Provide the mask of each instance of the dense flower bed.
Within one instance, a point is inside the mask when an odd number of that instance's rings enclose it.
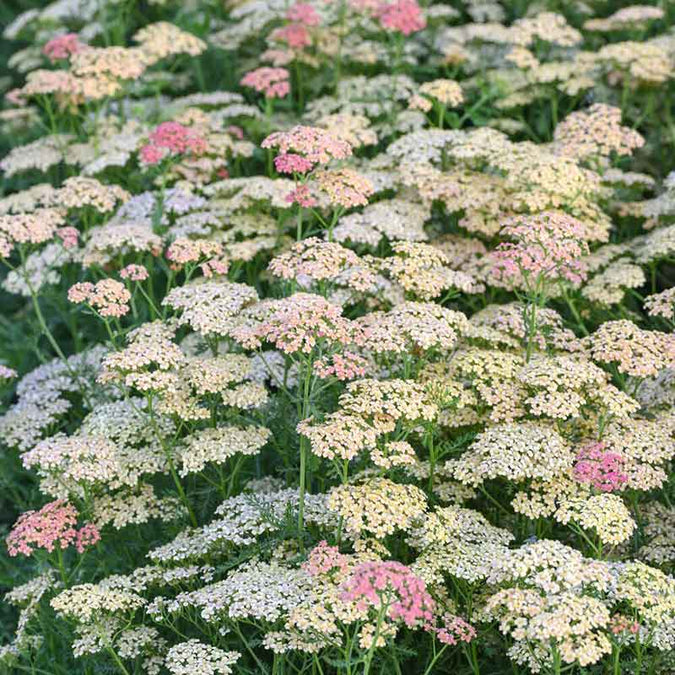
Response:
[[[601,1],[422,0],[57,0],[49,4],[26,0],[4,29],[6,64],[0,113],[0,253],[3,314],[0,323],[0,524],[6,544],[0,556],[1,673],[164,675],[586,674],[675,673],[675,490],[672,480],[675,439],[675,6]]]

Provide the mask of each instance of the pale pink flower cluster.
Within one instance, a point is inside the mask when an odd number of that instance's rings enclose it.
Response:
[[[149,165],[157,164],[168,155],[180,155],[184,154],[199,155],[203,154],[207,148],[206,140],[193,130],[177,122],[170,121],[159,124],[149,137],[149,142],[141,148],[140,155],[142,162]]]
[[[376,15],[382,27],[386,30],[392,32],[399,32],[405,36],[410,35],[425,28],[426,24],[426,20],[420,7],[416,0],[398,0],[391,3],[384,3],[376,9]]]
[[[268,267],[269,271],[275,276],[286,280],[302,278],[308,278],[313,281],[335,281],[342,276],[346,276],[345,283],[356,290],[364,291],[372,288],[375,282],[375,275],[353,251],[335,242],[327,242],[315,237],[309,237],[294,244],[289,251],[283,253],[273,258]]]
[[[613,492],[621,490],[630,478],[624,470],[626,460],[621,454],[605,450],[605,445],[602,441],[582,448],[577,455],[576,461],[573,470],[574,477],[579,483],[589,484],[594,488],[602,492]]]
[[[145,266],[137,264],[129,264],[120,270],[120,277],[124,279],[128,279],[131,281],[139,281],[137,282],[145,281],[149,276],[149,272]]]
[[[221,253],[222,249],[221,245],[217,242],[201,239],[194,240],[186,238],[180,238],[171,243],[167,249],[166,254],[166,258],[171,261],[174,265],[181,266],[192,262],[196,262],[203,258],[217,255]]]
[[[312,162],[303,156],[293,153],[286,153],[277,156],[274,160],[275,169],[280,173],[291,174],[295,173],[304,174],[312,170],[313,166],[314,166]]]
[[[314,198],[308,185],[299,185],[286,195],[285,200],[289,203],[293,204],[294,203],[304,208],[310,208],[316,205],[317,201],[315,197]]]
[[[409,628],[432,621],[435,604],[433,599],[426,589],[424,581],[413,573],[410,568],[396,561],[386,561],[384,562],[365,562],[358,566],[352,575],[345,583],[343,589],[343,600],[356,602],[357,609],[362,611],[370,607],[386,611],[387,616],[393,620],[402,620]]]
[[[475,628],[470,624],[460,617],[452,614],[446,613],[441,618],[441,626],[430,624],[424,627],[428,631],[434,633],[439,641],[444,644],[453,646],[461,642],[468,643],[472,641],[477,635]]]
[[[251,88],[260,93],[264,94],[266,98],[282,98],[289,94],[290,88],[289,72],[286,68],[261,67],[247,73],[239,82],[242,86]]]
[[[75,33],[67,33],[55,37],[48,41],[43,48],[43,54],[47,56],[52,63],[56,61],[70,58],[71,55],[76,54],[83,50],[86,46],[79,42],[79,36]]]
[[[0,215],[0,257],[9,257],[16,244],[40,244],[50,240],[60,230],[64,220],[64,214],[62,210],[50,208],[42,208],[30,213],[24,213]]]
[[[327,378],[333,376],[341,381],[346,381],[365,376],[367,371],[368,361],[363,357],[355,353],[346,350],[343,354],[335,354],[329,357],[325,356],[315,362],[313,368],[314,372],[321,378]]]
[[[83,525],[80,529],[76,529],[78,513],[74,506],[60,499],[47,504],[38,511],[27,511],[20,516],[6,539],[9,555],[13,557],[19,554],[30,556],[37,547],[52,553],[56,548],[64,550],[74,544],[78,553],[82,553],[86,548],[95,544],[100,540],[100,534],[98,529],[95,525],[90,523]]]
[[[270,39],[284,42],[292,49],[299,51],[311,45],[311,37],[309,32],[303,24],[291,23],[286,26],[276,29],[270,34]]]
[[[287,10],[286,17],[289,21],[311,27],[316,27],[321,23],[321,19],[312,4],[297,2]]]
[[[356,324],[342,316],[341,308],[318,295],[306,293],[297,293],[289,297],[273,301],[269,304],[263,320],[252,325],[243,325],[232,330],[232,336],[247,348],[258,348],[263,341],[269,342],[285,353],[292,354],[297,352],[310,353],[320,340],[346,345],[358,341],[360,333]]]
[[[302,156],[313,165],[317,164],[324,165],[333,159],[344,159],[350,156],[352,152],[350,144],[338,138],[325,129],[300,125],[298,125],[287,131],[281,131],[275,132],[266,137],[261,144],[262,149],[275,148],[282,154],[291,153]]]
[[[94,284],[90,282],[82,282],[74,284],[68,291],[68,298],[71,303],[86,303],[99,313],[103,317],[121,317],[128,313],[131,295],[123,283],[109,278]]]
[[[338,547],[329,545],[324,539],[309,552],[308,558],[302,565],[302,569],[312,577],[316,577],[329,574],[334,571],[340,574],[347,573],[349,566],[349,560],[347,556],[340,553]]]
[[[368,199],[374,192],[374,187],[370,180],[362,176],[350,168],[342,168],[335,170],[321,170],[316,172],[315,177],[319,189],[327,195],[331,204],[348,208],[367,205]]]
[[[519,278],[523,276],[543,277],[549,280],[564,279],[573,283],[580,283],[586,277],[581,258],[589,253],[588,245],[584,240],[585,229],[581,222],[563,213],[553,212],[546,212],[534,215],[515,216],[506,220],[500,233],[514,241],[500,243],[493,255],[496,265],[492,272],[498,280]]]
[[[67,226],[56,229],[56,235],[62,242],[64,248],[69,249],[77,246],[79,237],[79,232],[75,227]]]

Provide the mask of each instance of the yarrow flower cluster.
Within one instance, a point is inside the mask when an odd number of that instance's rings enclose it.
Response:
[[[10,556],[24,555],[29,556],[37,549],[43,549],[50,553],[56,550],[64,550],[72,546],[76,549],[78,553],[83,553],[85,549],[96,544],[101,538],[98,528],[94,524],[88,523],[77,529],[78,513],[74,506],[62,500],[57,500],[47,504],[38,511],[30,511],[22,514],[16,522],[7,538],[8,551]]]
[[[203,154],[207,148],[206,140],[193,130],[177,122],[163,122],[149,135],[148,143],[140,149],[140,158],[144,163],[150,165],[157,164],[166,157],[186,154],[197,155]]]

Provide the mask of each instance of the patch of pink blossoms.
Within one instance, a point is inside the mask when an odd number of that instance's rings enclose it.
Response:
[[[149,137],[149,142],[141,148],[140,153],[141,160],[146,164],[157,164],[168,155],[192,154],[197,155],[203,154],[207,148],[206,140],[191,129],[177,122],[170,121],[159,124]]]
[[[249,72],[241,79],[240,85],[251,88],[260,93],[264,94],[266,98],[282,98],[289,94],[290,90],[289,71],[284,68],[261,67]]]
[[[358,609],[363,610],[369,607],[379,610],[384,608],[388,617],[394,620],[400,619],[409,627],[432,622],[435,604],[433,599],[426,589],[425,582],[414,574],[408,567],[396,561],[386,561],[384,562],[366,562],[359,565],[343,587],[343,600],[356,602]]]
[[[626,461],[620,454],[605,450],[605,443],[599,442],[585,447],[579,451],[573,471],[575,479],[581,483],[589,484],[596,489],[602,492],[613,492],[622,489],[629,479],[628,475],[623,470]]]
[[[59,60],[67,59],[72,55],[76,54],[82,51],[85,46],[80,42],[77,33],[67,33],[53,38],[47,42],[43,48],[43,54],[47,56],[52,63]]]
[[[131,299],[131,295],[123,283],[112,279],[103,279],[95,284],[88,282],[75,283],[68,291],[68,298],[71,303],[85,303],[94,309],[103,317],[121,317],[128,313],[130,308],[128,304]]]
[[[397,2],[381,4],[376,10],[376,15],[379,20],[381,25],[386,31],[399,32],[406,36],[425,28],[426,24],[426,20],[418,3],[414,0],[398,0]]]
[[[31,555],[36,548],[42,548],[51,553],[57,548],[64,550],[73,545],[80,554],[88,547],[96,544],[100,539],[100,533],[97,527],[90,523],[76,530],[78,513],[75,507],[62,500],[58,500],[47,504],[38,511],[28,511],[20,516],[6,539],[9,555],[13,557],[19,554]]]
[[[588,245],[584,240],[585,228],[581,222],[570,216],[553,212],[546,212],[530,216],[516,216],[506,220],[500,233],[514,241],[500,243],[493,255],[496,265],[493,273],[497,279],[542,275],[548,280],[564,279],[573,283],[579,283],[587,277],[580,258],[589,253]]]

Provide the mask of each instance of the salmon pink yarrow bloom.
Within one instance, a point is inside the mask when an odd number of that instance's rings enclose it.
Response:
[[[409,627],[430,622],[433,617],[434,601],[426,589],[424,581],[418,577],[406,566],[396,561],[366,562],[359,565],[343,587],[343,599],[347,601],[356,601],[358,609],[363,610],[372,607],[385,610],[389,618],[396,620],[401,619]]]
[[[307,3],[303,3],[297,2],[287,10],[286,17],[289,21],[307,26],[317,26],[322,22],[314,7]]]
[[[399,32],[406,36],[425,28],[426,24],[426,20],[418,3],[414,0],[398,0],[397,2],[381,4],[376,10],[376,14],[383,28],[388,31]]]
[[[293,153],[286,153],[277,156],[274,160],[275,167],[278,172],[290,174],[295,173],[305,173],[309,171],[313,168],[313,164],[306,158]]]
[[[553,212],[546,212],[529,216],[515,216],[506,220],[501,230],[501,234],[514,241],[501,243],[493,254],[496,265],[492,272],[497,280],[517,278],[530,275],[537,277],[542,276],[548,280],[564,279],[573,283],[580,283],[587,276],[580,259],[589,252],[588,246],[584,239],[585,228],[581,222],[570,216]]]
[[[313,368],[314,372],[321,378],[335,377],[340,381],[345,381],[354,379],[358,377],[364,377],[366,373],[368,362],[365,358],[352,352],[347,351],[343,354],[335,354],[330,357],[323,357],[315,362]]]
[[[78,242],[79,234],[78,230],[74,227],[70,226],[65,226],[67,227],[62,227],[56,230],[56,234],[61,240],[64,248],[68,249],[76,247]]]
[[[628,481],[629,477],[623,470],[625,463],[624,457],[618,453],[605,450],[605,444],[601,442],[584,447],[579,451],[573,471],[575,479],[579,482],[589,484],[596,489],[602,492],[612,492],[620,490]]]
[[[264,94],[266,98],[282,98],[290,93],[289,71],[284,68],[261,67],[249,72],[241,79],[240,85],[251,88],[260,93]]]
[[[149,271],[142,265],[134,264],[130,264],[120,270],[120,274],[121,278],[133,281],[145,281],[149,276]]]
[[[325,540],[323,540],[309,552],[308,559],[302,565],[302,569],[311,576],[315,577],[331,573],[336,570],[340,573],[346,573],[349,566],[347,556],[341,554],[336,546],[329,546]]]
[[[301,185],[286,195],[285,200],[291,204],[295,203],[304,208],[310,208],[316,205],[317,201],[311,194],[309,187],[305,185]]]
[[[317,172],[316,179],[318,186],[329,198],[331,204],[348,208],[367,205],[368,199],[375,191],[371,181],[349,168],[342,168],[337,170],[322,170]]]
[[[188,154],[200,155],[206,151],[206,140],[189,128],[177,122],[162,122],[149,136],[149,142],[140,151],[142,161],[147,164],[156,164],[168,154]]]
[[[86,46],[79,42],[77,33],[68,33],[53,38],[45,44],[42,51],[49,59],[52,63],[58,60],[68,59],[71,55],[76,54]]]
[[[51,553],[56,548],[64,550],[73,544],[79,553],[83,552],[86,547],[93,545],[100,540],[100,533],[94,524],[87,524],[77,530],[77,512],[75,507],[62,500],[58,500],[47,504],[38,511],[29,511],[21,515],[18,519],[7,538],[8,554],[13,557],[20,553],[24,555],[31,555],[35,548],[42,548]]]
[[[455,645],[461,642],[470,643],[476,636],[476,631],[472,626],[459,616],[448,614],[444,614],[441,618],[441,625],[437,626],[430,624],[424,627],[427,631],[435,633],[439,641],[444,644],[451,645]]]
[[[128,313],[130,308],[128,304],[132,296],[122,283],[113,279],[104,279],[94,284],[90,282],[75,283],[68,291],[68,298],[71,303],[86,303],[103,317],[121,317]]]
[[[318,128],[298,125],[288,131],[274,132],[261,142],[261,148],[276,148],[283,154],[292,153],[304,156],[312,165],[317,164],[325,165],[332,159],[345,159],[352,154],[351,146],[345,141],[341,140],[326,130]]]
[[[299,51],[311,45],[311,37],[306,27],[300,23],[292,23],[283,27],[275,29],[270,35],[270,39],[281,42],[285,42],[289,48]]]

